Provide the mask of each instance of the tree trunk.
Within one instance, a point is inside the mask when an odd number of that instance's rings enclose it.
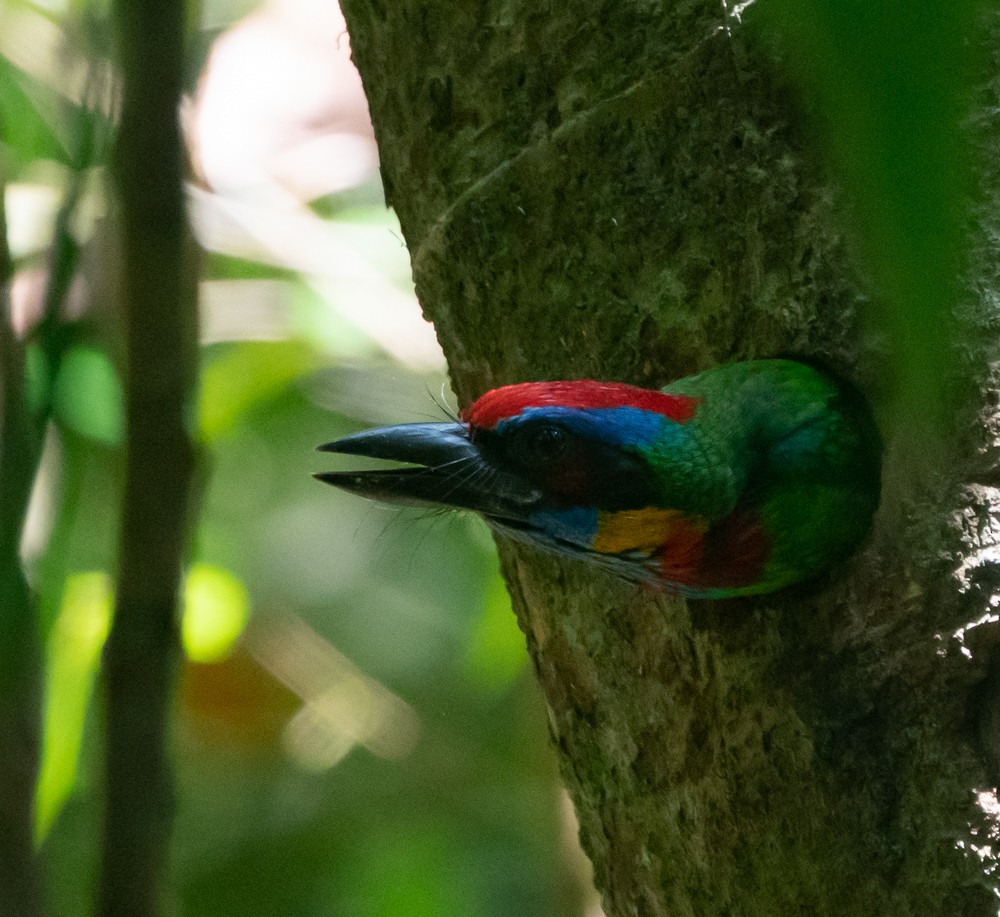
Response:
[[[880,400],[878,356],[859,342],[858,285],[842,239],[838,202],[790,108],[791,93],[762,53],[714,1],[690,0],[670,8],[609,0],[548,5],[519,0],[456,4],[430,0],[345,0],[344,7],[379,141],[387,199],[396,208],[409,246],[418,295],[440,338],[462,404],[497,385],[526,380],[591,377],[655,386],[721,362],[790,353],[818,355],[850,372],[873,397],[887,444],[883,505],[868,549],[821,588],[751,601],[687,602],[630,586],[601,571],[501,543],[504,573],[547,701],[551,733],[608,915],[983,915],[997,911],[985,861],[971,849],[987,845],[990,771],[975,724],[990,722],[985,683],[991,629],[953,635],[989,611],[995,447],[970,436],[986,369],[967,327],[962,390],[976,393],[958,416],[942,470],[915,476]],[[969,327],[984,321],[974,303],[966,316]]]

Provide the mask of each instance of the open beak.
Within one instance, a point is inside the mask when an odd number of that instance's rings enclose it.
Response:
[[[319,451],[353,455],[407,463],[412,467],[352,472],[322,472],[314,475],[317,479],[350,492],[388,503],[473,510],[495,520],[515,526],[526,521],[528,515],[541,499],[541,493],[522,478],[490,463],[470,439],[468,427],[460,423],[415,423],[373,429],[351,435],[319,447]]]

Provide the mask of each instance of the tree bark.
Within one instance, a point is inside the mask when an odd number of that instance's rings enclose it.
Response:
[[[970,295],[959,330],[964,404],[947,436],[942,467],[916,470],[905,431],[892,428],[879,381],[882,357],[859,330],[860,288],[843,240],[840,198],[823,174],[772,62],[713,1],[691,0],[670,7],[611,1],[549,5],[513,0],[455,5],[431,0],[344,0],[345,14],[372,111],[388,201],[398,211],[424,312],[435,324],[462,404],[497,385],[534,379],[594,377],[655,386],[717,363],[787,353],[818,355],[851,373],[874,400],[887,444],[884,502],[868,549],[822,587],[753,601],[685,602],[626,585],[600,571],[501,542],[503,568],[547,704],[551,734],[608,915],[984,914],[996,912],[989,866],[971,847],[986,846],[991,770],[989,664],[992,627],[964,628],[990,610],[997,449],[980,434],[996,424],[980,395],[987,381],[986,306]]]

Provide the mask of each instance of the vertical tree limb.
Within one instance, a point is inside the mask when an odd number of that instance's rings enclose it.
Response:
[[[177,597],[194,454],[184,419],[195,373],[196,306],[185,257],[187,235],[183,188],[183,157],[177,110],[181,90],[184,37],[184,4],[178,0],[115,0],[114,11],[123,84],[122,115],[114,159],[123,269],[122,283],[127,349],[126,424],[126,471],[115,617],[104,658],[106,693],[106,807],[99,913],[106,915],[151,915],[157,912],[172,806],[171,778],[166,748],[169,701],[178,654]]]
[[[24,345],[15,335],[11,322],[9,293],[13,270],[6,238],[6,217],[3,206],[3,185],[0,181],[0,737],[0,914],[15,914],[33,917],[42,913],[40,876],[33,846],[33,806],[39,754],[40,662],[37,610],[22,569],[19,553],[21,533],[41,449],[41,436],[25,398]]]
[[[996,231],[981,241],[991,267],[975,280],[956,331],[966,400],[946,435],[948,453],[934,485],[915,488],[900,474],[911,431],[887,423],[886,499],[870,548],[816,595],[795,591],[747,602],[684,602],[633,589],[601,572],[502,542],[503,568],[547,704],[551,735],[608,915],[995,915],[990,849],[968,856],[990,833],[974,789],[996,785],[969,725],[997,636],[981,626],[973,651],[957,640],[969,622],[983,622],[996,588],[996,400],[985,393],[996,373]],[[417,292],[444,349],[460,404],[499,384],[536,379],[592,377],[656,385],[721,362],[792,352],[818,355],[872,382],[881,374],[859,326],[860,283],[844,242],[843,196],[818,166],[822,159],[774,61],[739,20],[752,6],[704,0],[660,4],[603,0],[543,5],[526,0],[457,4],[434,0],[342,0],[353,49],[370,103],[386,190],[409,246]],[[995,92],[984,109],[995,149]],[[967,558],[967,584],[954,574]]]

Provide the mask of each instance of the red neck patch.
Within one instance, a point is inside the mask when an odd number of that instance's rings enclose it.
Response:
[[[660,414],[680,424],[693,418],[699,399],[687,396],[666,394],[621,383],[612,383],[589,380],[572,381],[532,382],[510,385],[489,391],[462,412],[462,419],[477,428],[492,428],[500,421],[533,407],[558,407],[590,409],[629,407]]]
[[[765,564],[771,553],[774,540],[764,528],[758,512],[751,509],[738,508],[715,524],[705,537],[705,549],[696,568],[682,584],[702,589],[738,589],[754,585],[762,580]],[[664,555],[664,565],[670,559]]]

